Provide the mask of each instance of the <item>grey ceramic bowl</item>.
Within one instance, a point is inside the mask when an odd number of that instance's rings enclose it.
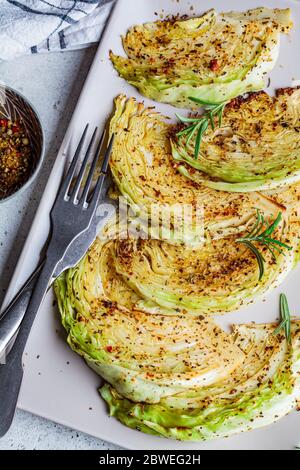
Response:
[[[32,156],[32,167],[27,179],[11,194],[4,198],[0,199],[0,204],[6,202],[11,199],[29,186],[37,175],[42,163],[44,155],[44,135],[40,120],[37,112],[29,101],[19,92],[5,85],[1,84],[0,87],[0,119],[3,118],[15,121],[21,121],[24,127],[31,148]]]

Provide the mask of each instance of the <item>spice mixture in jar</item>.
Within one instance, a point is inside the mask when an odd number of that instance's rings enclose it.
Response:
[[[13,193],[26,182],[32,172],[33,161],[30,143],[27,136],[23,125],[21,121],[13,121],[4,118],[0,118],[0,199],[4,199]]]

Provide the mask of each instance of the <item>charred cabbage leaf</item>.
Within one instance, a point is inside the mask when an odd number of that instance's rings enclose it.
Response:
[[[188,19],[172,19],[139,25],[130,28],[123,40],[123,46],[127,56],[126,58],[110,53],[113,65],[121,76],[140,91],[144,95],[156,101],[169,103],[179,107],[195,108],[196,104],[191,101],[190,97],[199,98],[206,101],[219,102],[225,101],[247,92],[261,90],[265,87],[267,73],[272,70],[277,60],[280,44],[280,33],[288,33],[292,27],[289,9],[277,9],[260,8],[240,13],[236,12],[218,13],[213,9],[200,17]]]
[[[147,261],[151,266],[151,270],[162,279],[168,269],[171,276],[169,287],[176,295],[176,281],[174,273],[170,272],[171,263],[165,261],[166,242],[154,240],[135,240],[123,238],[127,231],[113,219],[101,233],[85,257],[73,268],[62,274],[55,282],[55,290],[63,324],[68,334],[68,343],[107,383],[100,392],[109,405],[111,414],[130,427],[162,436],[193,440],[210,439],[223,436],[273,422],[293,408],[299,395],[300,323],[292,323],[292,349],[287,346],[284,334],[273,335],[275,326],[236,326],[232,334],[227,334],[210,318],[203,315],[202,310],[192,312],[182,309],[181,299],[171,295],[161,296],[162,281],[157,291],[156,303],[149,297],[147,303],[128,275],[120,272],[120,263],[123,269],[139,255],[142,269],[148,270]],[[229,287],[223,284],[221,293],[225,301],[235,283],[234,276],[228,276]],[[195,282],[206,290],[205,276],[208,285],[214,282],[205,271]],[[180,255],[175,245],[168,245],[170,249],[170,259],[175,260]],[[180,306],[172,310],[162,304],[169,298],[173,302],[177,301]],[[291,190],[287,196],[282,196],[281,204],[288,200],[294,201],[294,195]],[[194,270],[193,256],[199,256],[196,251],[187,250]],[[207,287],[207,302],[215,299]],[[225,251],[223,259],[218,260],[227,268]],[[131,243],[136,243],[137,252],[129,247]],[[183,279],[184,289],[187,285],[187,279]],[[184,292],[185,298],[189,298],[189,292]],[[183,274],[178,270],[178,280]],[[243,289],[247,296],[247,285]],[[277,270],[274,265],[268,268]],[[244,295],[241,289],[240,298]]]
[[[178,170],[184,175],[194,181],[213,189],[236,192],[242,192],[268,190],[295,182],[300,180],[300,88],[295,88],[279,89],[274,99],[265,92],[254,93],[234,100],[225,107],[221,127],[216,126],[214,130],[208,129],[203,136],[199,155],[195,159],[195,137],[187,141],[184,135],[172,141],[172,151],[174,159],[179,165]]]
[[[228,312],[237,308],[268,292],[280,283],[294,266],[299,239],[299,222],[283,219],[276,230],[275,239],[290,243],[292,250],[277,255],[276,262],[265,246],[259,247],[265,260],[265,271],[263,278],[259,281],[259,268],[255,256],[244,246],[236,242],[238,235],[233,235],[213,240],[196,249],[187,248],[151,238],[138,238],[129,233],[127,228],[123,229],[119,223],[111,222],[111,230],[116,235],[103,238],[99,236],[84,259],[79,263],[74,272],[81,273],[80,280],[76,274],[78,296],[97,302],[97,287],[101,285],[110,300],[127,309],[137,309],[151,314],[161,313],[168,315],[203,315]],[[101,289],[99,294],[101,299]]]
[[[243,363],[228,376],[217,383],[164,398],[158,404],[136,403],[123,397],[111,385],[105,384],[100,391],[101,395],[109,406],[110,414],[129,427],[151,434],[182,440],[198,441],[226,437],[233,434],[254,429],[273,423],[294,409],[300,396],[300,323],[295,321],[292,325],[292,347],[288,345],[284,335],[274,336],[274,325],[239,325],[234,327],[235,343],[244,353]]]
[[[257,209],[266,214],[273,214],[278,212],[277,202],[271,198],[255,192],[239,194],[219,191],[209,188],[204,184],[196,183],[182,176],[177,170],[172,157],[169,136],[172,132],[173,126],[167,119],[152,108],[145,108],[143,104],[138,102],[133,98],[128,99],[124,96],[118,96],[115,101],[116,109],[110,125],[110,131],[115,135],[110,164],[111,171],[118,191],[139,218],[146,221],[150,220],[153,228],[152,236],[161,239],[166,239],[171,243],[180,243],[189,246],[199,246],[203,241],[203,234],[206,239],[225,236],[243,231],[255,215]],[[191,217],[183,219],[185,208],[192,208]],[[167,226],[166,222],[172,223]]]
[[[294,266],[299,240],[299,223],[286,223],[285,220],[275,232],[275,238],[285,243],[289,243],[293,250],[276,255],[276,259],[266,246],[258,246],[264,259],[264,274],[259,280],[259,267],[255,255],[245,246],[236,242],[243,234],[229,236],[213,240],[197,249],[184,249],[180,246],[157,240],[129,238],[115,241],[111,247],[114,266],[118,274],[122,276],[126,283],[143,299],[137,302],[137,307],[156,313],[157,305],[166,309],[166,313],[201,314],[221,314],[238,308],[269,292],[273,288],[278,286]]]
[[[218,381],[232,372],[242,361],[243,353],[238,346],[234,344],[233,337],[227,334],[209,318],[176,315],[166,316],[163,310],[157,309],[157,315],[150,315],[133,307],[138,297],[126,284],[121,276],[116,273],[109,251],[109,244],[103,239],[95,244],[84,259],[74,268],[61,275],[55,282],[55,289],[63,324],[68,333],[68,342],[72,349],[82,356],[90,366],[117,390],[124,397],[139,402],[157,403],[164,397]]]

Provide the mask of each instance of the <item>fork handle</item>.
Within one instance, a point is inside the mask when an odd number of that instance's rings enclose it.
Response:
[[[5,355],[8,349],[10,344],[17,332],[23,319],[24,315],[29,304],[30,298],[35,285],[38,278],[38,274],[40,273],[41,269],[37,269],[33,274],[30,279],[22,289],[18,293],[11,302],[5,309],[1,314],[0,319],[0,365],[2,359]]]
[[[9,353],[5,364],[0,365],[0,438],[6,434],[12,422],[14,415],[23,376],[23,370],[22,357],[29,334],[37,312],[47,290],[48,285],[54,271],[56,264],[50,263],[46,261],[34,288],[25,314],[21,322],[19,332],[16,338],[14,345]],[[0,334],[4,329],[10,315],[6,315],[0,323]]]

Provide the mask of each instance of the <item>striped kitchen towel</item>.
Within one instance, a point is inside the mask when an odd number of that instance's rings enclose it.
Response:
[[[98,42],[113,5],[113,0],[27,0],[0,0],[0,60],[10,60],[23,54],[75,49],[86,47],[93,43]]]

